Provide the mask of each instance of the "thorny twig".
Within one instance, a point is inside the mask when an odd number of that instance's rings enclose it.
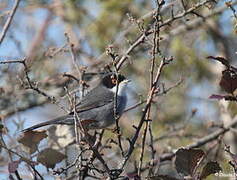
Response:
[[[184,79],[182,78],[181,77],[179,81],[178,81],[173,85],[172,85],[166,89],[164,88],[163,87],[163,91],[159,91],[154,94],[154,96],[161,96],[168,93],[170,91],[174,88],[178,87],[181,83],[182,84]],[[134,109],[138,107],[146,102],[146,100],[144,100],[140,99],[140,101],[124,110],[124,112],[126,112]]]
[[[138,46],[143,43],[148,36],[154,33],[154,30],[151,28],[147,28],[149,29],[144,30],[144,32],[136,38],[135,42],[127,49],[122,57],[118,60],[116,64],[116,68],[119,70],[128,58],[130,53]],[[161,28],[165,26],[169,26],[170,25],[177,20],[182,18],[198,9],[202,7],[208,3],[212,1],[213,0],[206,0],[196,4],[190,8],[185,10],[182,12],[168,19],[161,23],[160,22],[159,28]]]
[[[225,3],[227,7],[229,7],[231,10],[233,14],[233,15],[237,21],[237,16],[235,8],[233,6],[232,1],[229,1]]]
[[[37,84],[31,81],[29,74],[29,70],[26,63],[26,58],[25,58],[21,60],[15,60],[1,61],[0,64],[10,64],[19,63],[23,65],[24,66],[24,70],[26,81],[27,79],[27,85],[29,85],[24,88],[29,89],[31,89],[41,95],[47,98],[48,100],[57,105],[62,109],[67,112],[69,112],[58,102],[57,102],[55,97],[53,96],[51,96],[46,93],[37,87]]]
[[[231,128],[235,127],[237,124],[237,118],[236,118],[232,120],[230,124],[226,127],[224,128],[223,126],[222,128],[215,131],[214,132],[199,139],[195,142],[184,147],[182,148],[189,149],[198,148],[204,145],[208,144],[208,143],[216,140],[219,141],[219,139],[218,138],[231,130]],[[157,163],[163,162],[168,160],[172,160],[175,156],[176,151],[169,153],[165,153],[161,155],[154,161],[154,165],[159,164]],[[150,167],[149,163],[147,166],[142,168],[141,171],[143,171]],[[132,171],[131,173],[133,173]]]
[[[78,127],[80,127],[81,131],[84,132],[84,130],[80,122],[79,118],[77,114],[76,103],[76,98],[74,93],[74,97],[73,98],[66,87],[64,87],[70,103],[70,111],[73,110],[72,113],[73,111],[74,126],[74,130],[76,138],[76,142],[78,145],[80,141],[79,130],[78,132]]]
[[[69,35],[66,33],[65,34],[66,38],[70,48],[70,52],[73,66],[74,66],[80,78],[81,74],[81,72],[78,66],[77,61],[77,60],[74,48],[74,44],[72,43],[71,43]]]
[[[30,89],[31,89],[44,96],[48,98],[47,99],[53,102],[54,103],[56,102],[55,97],[47,95],[46,93],[40,90],[37,86],[33,85],[33,84],[30,79],[29,75],[28,71],[29,73],[29,71],[26,64],[26,59],[22,59],[24,60],[14,60],[4,61],[0,62],[0,64],[4,64],[19,63],[23,65],[24,67],[25,76],[28,84],[28,87],[25,88]]]
[[[117,111],[117,107],[118,101],[117,102],[118,96],[118,84],[119,86],[118,81],[119,73],[115,63],[116,62],[117,54],[116,55],[114,51],[113,53],[113,49],[112,47],[108,47],[106,51],[109,56],[110,54],[110,56],[112,59],[113,66],[115,70],[115,73],[116,77],[114,78],[118,79],[116,81],[116,92],[114,96],[114,115],[116,122],[116,132],[118,141],[118,145],[121,151],[122,155],[123,157],[124,155],[124,151],[122,146],[121,137],[121,133],[119,123],[119,119]]]
[[[37,164],[37,162],[34,162],[27,158],[12,150],[2,144],[0,144],[0,147],[5,149],[9,152],[21,158],[20,159],[20,160],[26,162],[33,170],[40,178],[42,180],[44,179],[40,173],[34,168],[34,164]]]
[[[217,130],[210,134],[201,138],[195,142],[191,144],[186,146],[185,148],[189,149],[193,148],[197,148],[202,146],[212,141],[217,140],[220,135],[224,135],[227,132],[233,127],[237,125],[237,118],[235,118],[235,119],[231,121],[231,123],[227,126]],[[164,154],[160,156],[160,160],[162,161],[171,160],[175,155],[175,153],[166,153],[168,154]]]
[[[152,54],[150,72],[150,90],[152,90],[154,81],[154,71],[156,55],[158,53],[160,53],[159,42],[160,34],[160,30],[159,26],[161,17],[160,16],[160,10],[164,4],[164,1],[159,2],[158,0],[156,2],[157,6],[157,10],[155,14],[154,15],[155,22],[154,25],[154,30],[153,43]],[[154,153],[153,140],[153,136],[151,130],[151,122],[149,121],[152,121],[150,117],[151,107],[152,106],[149,106],[145,117],[146,121],[143,133],[142,140],[142,145],[141,149],[140,158],[138,169],[138,176],[142,175],[141,174],[141,171],[145,149],[147,130],[150,129],[150,133],[151,141],[150,147],[152,152],[151,153],[151,162],[154,161]],[[152,168],[152,164],[150,169],[151,170]]]
[[[9,151],[3,137],[3,135],[4,134],[0,133],[0,144],[4,145],[3,146],[7,151],[10,158],[11,164],[13,161],[12,151]],[[18,169],[17,171],[16,169],[15,174],[18,180],[22,180],[18,172]]]
[[[153,41],[152,58],[150,74],[150,89],[152,89],[153,78],[154,74],[154,68],[156,56],[157,53],[160,54],[160,29],[159,25],[161,22],[162,17],[160,14],[162,6],[166,3],[163,1],[159,2],[159,0],[156,1],[157,5],[157,11],[154,16],[155,21],[154,26],[154,34]],[[148,129],[150,137],[150,143],[151,157],[150,162],[149,175],[151,175],[153,174],[153,170],[155,155],[154,143],[153,139],[152,126],[151,128],[152,123],[150,121],[146,121],[146,125],[144,130],[144,134],[146,134],[147,128],[148,125]],[[147,120],[148,120],[152,119],[150,117],[151,106],[150,105],[149,111],[147,115]],[[144,146],[145,144],[145,135],[144,137]]]
[[[79,154],[75,160],[75,161],[68,165],[67,167],[58,169],[59,170],[55,170],[54,173],[55,174],[59,175],[65,172],[69,169],[75,166],[79,163],[80,163],[78,168],[79,168],[81,173],[82,171],[84,172],[89,170],[95,170],[101,173],[101,174],[106,172],[97,169],[99,168],[91,167],[91,164],[93,167],[93,162],[96,158],[97,157],[93,151],[90,156],[86,158],[83,158],[83,153],[84,153],[89,150],[91,150],[91,148],[90,146],[83,149],[82,148]],[[99,133],[99,136],[97,140],[93,146],[96,148],[94,149],[99,149],[100,144],[101,146],[101,142],[103,135],[104,131],[103,129],[101,133]],[[84,162],[82,161],[87,161],[86,164],[81,164]],[[90,176],[91,175],[87,174],[85,175],[90,177]],[[82,174],[83,178],[84,178],[83,172]]]
[[[87,148],[81,151],[80,152],[76,158],[73,163],[69,164],[67,167],[58,169],[58,170],[53,171],[53,173],[59,175],[65,172],[69,169],[73,167],[77,164],[80,159],[80,158],[84,152],[88,150]]]
[[[94,145],[96,149],[100,149],[99,148],[101,145],[102,137],[103,139],[104,130],[102,130],[99,134],[99,138],[98,136],[97,140]],[[88,161],[88,163],[92,164],[96,157],[94,153],[93,153],[89,156]]]
[[[147,99],[146,105],[143,111],[143,113],[140,121],[137,127],[136,128],[136,133],[135,131],[134,135],[130,141],[130,146],[128,151],[126,155],[123,159],[122,163],[120,165],[120,169],[123,169],[131,155],[132,154],[135,147],[135,144],[139,135],[139,134],[144,122],[145,122],[145,118],[147,114],[149,108],[151,104],[153,97],[153,96],[155,92],[158,81],[160,79],[161,73],[165,65],[169,64],[173,59],[174,58],[168,58],[170,59],[163,58],[161,61],[156,74],[154,81],[152,85],[152,89],[149,92]]]

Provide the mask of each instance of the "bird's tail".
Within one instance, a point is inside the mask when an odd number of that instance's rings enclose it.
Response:
[[[62,124],[69,124],[69,123],[71,119],[72,121],[71,123],[73,123],[73,121],[71,118],[69,120],[69,116],[67,115],[63,116],[62,116],[48,121],[40,123],[30,127],[23,130],[21,131],[24,132],[31,131],[38,128],[49,125]]]

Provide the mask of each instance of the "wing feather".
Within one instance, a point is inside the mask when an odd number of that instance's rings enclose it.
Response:
[[[82,98],[80,102],[76,105],[76,109],[78,113],[103,106],[113,101],[114,100],[114,96],[113,92],[108,90],[103,87],[100,87],[100,86],[93,89]]]

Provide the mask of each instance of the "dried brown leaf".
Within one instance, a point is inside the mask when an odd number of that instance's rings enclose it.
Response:
[[[223,89],[228,93],[232,93],[236,90],[237,86],[237,74],[235,72],[228,70],[224,70],[222,73],[222,77],[220,83],[221,88]]]
[[[203,179],[212,174],[214,174],[222,170],[222,169],[219,164],[220,163],[218,163],[215,161],[211,161],[209,162],[203,167],[200,178]]]
[[[177,172],[181,173],[188,176],[188,175],[193,176],[194,173],[200,161],[201,161],[205,154],[201,149],[188,149],[180,148],[176,153],[175,165]]]
[[[41,140],[47,137],[46,131],[44,130],[42,131],[29,131],[25,132],[18,138],[18,142],[22,144],[28,148],[30,154],[34,153],[37,149],[37,147]]]
[[[67,157],[65,156],[67,155],[62,154],[62,153],[51,148],[47,148],[45,149],[39,153],[37,157],[37,161],[41,163],[47,167],[48,168],[54,168],[56,164],[60,162]]]

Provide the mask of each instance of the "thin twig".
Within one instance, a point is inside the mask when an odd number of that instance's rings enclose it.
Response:
[[[13,9],[12,9],[10,14],[5,24],[4,25],[3,29],[0,35],[0,46],[1,44],[2,43],[5,36],[9,28],[15,14],[20,1],[21,0],[15,0],[15,2],[13,6]]]
[[[144,122],[145,122],[145,118],[148,111],[148,110],[153,98],[153,95],[155,92],[158,81],[160,79],[161,73],[165,65],[169,64],[170,60],[171,62],[173,58],[167,59],[163,58],[161,62],[159,67],[158,68],[155,79],[149,94],[147,98],[147,100],[145,108],[144,108],[142,116],[138,126],[134,135],[130,141],[130,146],[128,151],[121,164],[120,165],[120,169],[123,169],[127,162],[134,150],[136,141],[139,136],[139,134]]]
[[[154,32],[152,28],[145,30],[144,33],[140,34],[136,39],[134,43],[126,50],[124,54],[118,61],[116,65],[117,69],[119,70],[128,58],[130,53],[139,45],[143,43],[146,38]],[[198,9],[202,7],[211,1],[212,0],[206,0],[196,4],[190,8],[170,18],[163,22],[159,25],[159,28],[161,28],[165,26],[169,26],[174,22],[177,20],[182,18]]]
[[[59,175],[65,172],[69,169],[73,167],[77,164],[80,159],[81,155],[82,157],[82,153],[83,153],[89,149],[84,149],[84,150],[80,152],[74,161],[75,162],[73,162],[66,167],[65,168],[61,168],[57,170],[53,171],[53,173]]]
[[[155,14],[154,15],[155,22],[154,25],[154,30],[153,43],[152,54],[150,72],[150,90],[152,90],[154,81],[153,81],[155,62],[157,52],[158,53],[160,53],[159,45],[160,31],[159,25],[160,21],[160,9],[161,9],[163,4],[164,4],[162,0],[161,3],[158,1],[156,1],[157,5],[157,10]],[[149,106],[147,111],[145,119],[146,119],[145,125],[142,138],[142,144],[141,148],[140,159],[138,167],[138,175],[140,178],[141,174],[141,170],[143,162],[143,158],[145,150],[146,139],[148,127],[151,129],[151,117],[150,119],[151,106]],[[152,143],[152,149],[154,149]],[[152,132],[150,135],[152,136]]]
[[[81,72],[79,67],[78,67],[76,54],[75,53],[74,45],[75,44],[71,43],[69,35],[66,33],[65,34],[66,38],[70,48],[69,47],[72,61],[72,63],[74,66],[79,76],[80,78],[81,76]]]
[[[160,92],[158,92],[155,94],[153,94],[157,96],[161,96],[165,94],[166,94],[174,88],[178,87],[179,85],[183,83],[184,79],[181,77],[179,81],[178,81],[173,85],[172,85],[166,89],[162,89],[164,90]],[[132,105],[123,111],[126,112],[132,110],[138,107],[146,102],[146,100],[142,100],[141,98],[141,100],[133,105]]]
[[[24,68],[24,72],[27,83],[28,86],[24,88],[28,89],[32,89],[32,90],[37,92],[39,94],[47,98],[48,100],[57,105],[63,110],[67,112],[69,112],[58,102],[57,102],[55,97],[53,96],[48,95],[48,94],[37,87],[36,83],[32,82],[29,75],[29,70],[26,63],[27,59],[25,58],[21,59],[23,60],[13,60],[1,61],[0,64],[13,64],[18,63],[22,64]]]
[[[225,3],[227,7],[229,7],[231,10],[233,14],[233,15],[237,21],[237,16],[235,8],[233,7],[233,3],[234,2],[230,1]]]
[[[113,66],[115,71],[116,85],[116,92],[114,96],[114,117],[116,121],[116,132],[118,141],[118,145],[121,151],[122,155],[123,156],[124,156],[124,152],[121,139],[122,134],[121,133],[119,123],[119,118],[117,110],[118,102],[118,89],[119,91],[118,87],[119,83],[118,81],[119,73],[117,67],[115,63],[116,62],[117,54],[113,51],[113,47],[111,46],[109,46],[106,51],[107,53],[112,59]]]
[[[0,144],[0,148],[1,147],[7,150],[7,151],[12,153],[13,154],[17,155],[17,156],[21,158],[19,159],[27,163],[33,170],[40,178],[42,180],[44,179],[40,173],[35,169],[33,164],[36,162],[34,162],[29,159],[25,157],[10,149],[2,144]],[[31,163],[32,161],[32,165]]]
[[[224,128],[219,129],[208,135],[191,144],[186,146],[185,148],[189,149],[193,148],[197,148],[202,146],[212,141],[217,140],[219,136],[224,134],[229,131],[230,131],[231,128],[237,125],[237,118],[235,118],[229,125]],[[175,151],[174,153],[170,153],[164,154],[160,156],[160,161],[162,161],[171,160],[175,155]]]
[[[161,8],[163,7],[164,3],[162,5],[162,1],[159,5],[159,1],[158,0],[156,1],[158,8],[157,6],[157,11],[155,15],[154,16],[155,20],[154,27],[153,47],[152,54],[152,60],[150,76],[150,88],[152,88],[154,72],[154,66],[156,57],[156,53],[161,53],[160,48],[160,29],[159,25],[161,22],[162,17],[160,11],[161,13]],[[151,121],[147,121],[146,124],[146,132],[147,130],[147,125],[150,137],[150,142],[149,146],[151,150],[151,157],[150,162],[149,175],[152,175],[153,173],[154,162],[155,158],[155,154],[153,136],[152,129],[151,125],[152,125]],[[147,117],[147,120],[150,120],[150,111]],[[145,145],[145,142],[144,143]]]

